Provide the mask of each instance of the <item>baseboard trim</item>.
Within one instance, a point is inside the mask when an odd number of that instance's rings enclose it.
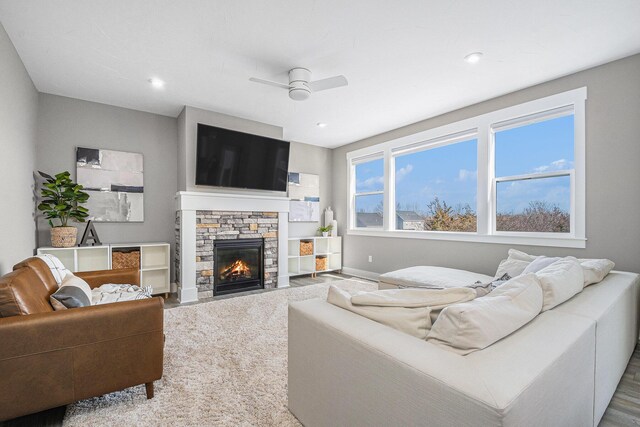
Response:
[[[178,290],[178,299],[181,304],[183,304],[189,302],[196,302],[199,300],[198,297],[198,293],[197,288],[190,288],[184,289],[186,288],[179,287]]]
[[[287,275],[281,275],[283,276],[278,276],[277,288],[286,288],[290,287],[289,280],[289,276]]]
[[[342,272],[349,275],[366,279],[377,281],[379,280],[380,273],[371,272],[369,271],[363,270],[347,267],[343,267]]]

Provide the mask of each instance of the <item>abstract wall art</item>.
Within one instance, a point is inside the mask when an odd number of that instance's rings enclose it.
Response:
[[[288,194],[290,202],[289,222],[318,222],[320,219],[320,180],[319,175],[302,173],[290,172],[288,176]]]
[[[100,149],[77,147],[76,152],[76,167],[77,172],[76,181],[83,186],[85,191],[91,195],[86,206],[89,211],[89,219],[99,222],[144,222],[144,213],[143,154],[137,153]]]

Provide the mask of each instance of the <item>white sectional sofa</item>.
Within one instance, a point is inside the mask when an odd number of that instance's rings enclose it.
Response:
[[[611,272],[601,283],[590,286],[567,302],[541,314],[523,328],[483,350],[461,356],[330,304],[323,300],[311,300],[290,304],[289,311],[289,409],[307,427],[328,426],[597,426],[624,371],[638,339],[639,276],[633,273]]]

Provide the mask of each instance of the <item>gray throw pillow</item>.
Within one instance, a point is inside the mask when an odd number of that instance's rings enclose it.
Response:
[[[59,310],[89,306],[91,305],[91,301],[87,296],[84,290],[79,287],[71,285],[67,285],[60,288],[50,296],[50,302],[55,310]]]

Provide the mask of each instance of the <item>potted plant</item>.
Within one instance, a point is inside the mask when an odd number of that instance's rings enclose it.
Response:
[[[88,217],[88,209],[79,205],[87,202],[90,195],[82,191],[83,186],[73,182],[70,178],[70,173],[67,171],[57,174],[53,177],[45,173],[39,171],[39,173],[45,180],[41,188],[41,195],[43,198],[37,209],[43,212],[51,227],[51,242],[53,247],[71,247],[76,245],[77,229],[72,226],[68,226],[69,218],[79,222],[85,222],[85,218]],[[59,225],[54,223],[55,219],[59,220]]]
[[[324,237],[328,237],[329,233],[332,229],[333,228],[332,225],[330,225],[323,227],[319,227],[318,230],[322,235]]]

